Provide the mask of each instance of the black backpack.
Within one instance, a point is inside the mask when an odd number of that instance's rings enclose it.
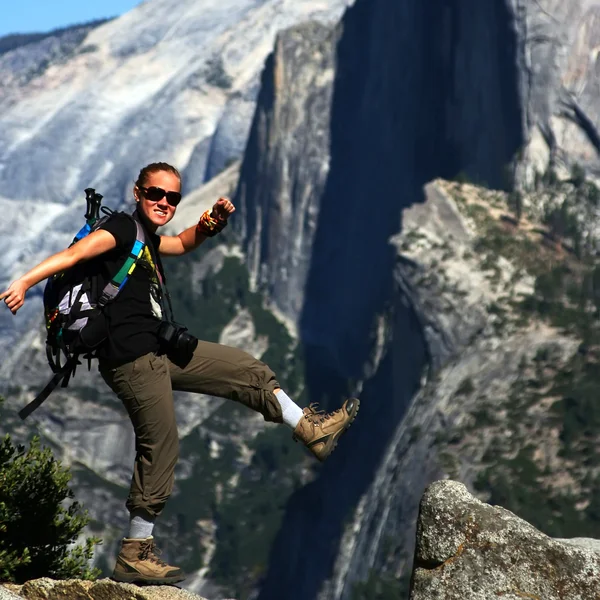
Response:
[[[131,216],[136,226],[136,239],[128,257],[122,266],[109,282],[101,288],[101,279],[97,261],[80,263],[67,270],[49,278],[44,289],[44,310],[47,334],[46,343],[47,358],[54,375],[39,395],[18,413],[23,420],[41,404],[62,381],[62,387],[66,387],[82,357],[88,359],[88,369],[96,356],[95,351],[107,338],[107,325],[103,307],[117,296],[134,270],[146,246],[143,226]],[[85,214],[86,223],[76,235],[69,247],[99,228],[114,212],[101,205],[102,196],[92,188],[86,188],[87,210]],[[105,214],[101,218],[100,211]]]

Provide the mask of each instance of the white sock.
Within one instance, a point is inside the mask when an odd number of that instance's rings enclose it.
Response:
[[[129,539],[146,539],[152,535],[155,519],[146,513],[142,511],[131,513],[130,518],[130,522]]]
[[[275,395],[281,407],[282,411],[283,421],[294,431],[303,415],[302,409],[296,404],[293,401],[283,390],[279,390]]]

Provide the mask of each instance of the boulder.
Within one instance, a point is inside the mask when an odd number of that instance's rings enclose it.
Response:
[[[446,480],[431,484],[422,497],[418,520],[414,569],[411,584],[410,600],[600,600],[600,553],[594,550],[593,542],[558,540],[548,537],[508,510],[483,503],[472,496],[464,485],[456,481]]]
[[[23,596],[19,596],[5,587],[1,585],[0,586],[0,600],[20,600]]]

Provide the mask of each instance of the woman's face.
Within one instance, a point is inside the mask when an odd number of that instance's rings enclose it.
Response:
[[[149,223],[153,231],[169,222],[173,217],[177,208],[169,203],[167,195],[163,193],[161,198],[157,200],[150,200],[147,196],[151,198],[157,196],[161,195],[161,191],[180,194],[181,190],[181,183],[177,175],[169,171],[161,171],[150,173],[142,187],[134,186],[134,196],[138,205],[138,209]],[[169,198],[173,195],[169,193]]]

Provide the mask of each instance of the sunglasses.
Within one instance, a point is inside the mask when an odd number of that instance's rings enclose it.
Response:
[[[143,192],[146,199],[152,202],[156,202],[160,200],[164,197],[166,197],[167,202],[170,206],[175,207],[178,205],[181,200],[182,196],[180,193],[172,191],[167,192],[163,189],[159,187],[153,186],[147,188],[139,186],[137,187]]]

